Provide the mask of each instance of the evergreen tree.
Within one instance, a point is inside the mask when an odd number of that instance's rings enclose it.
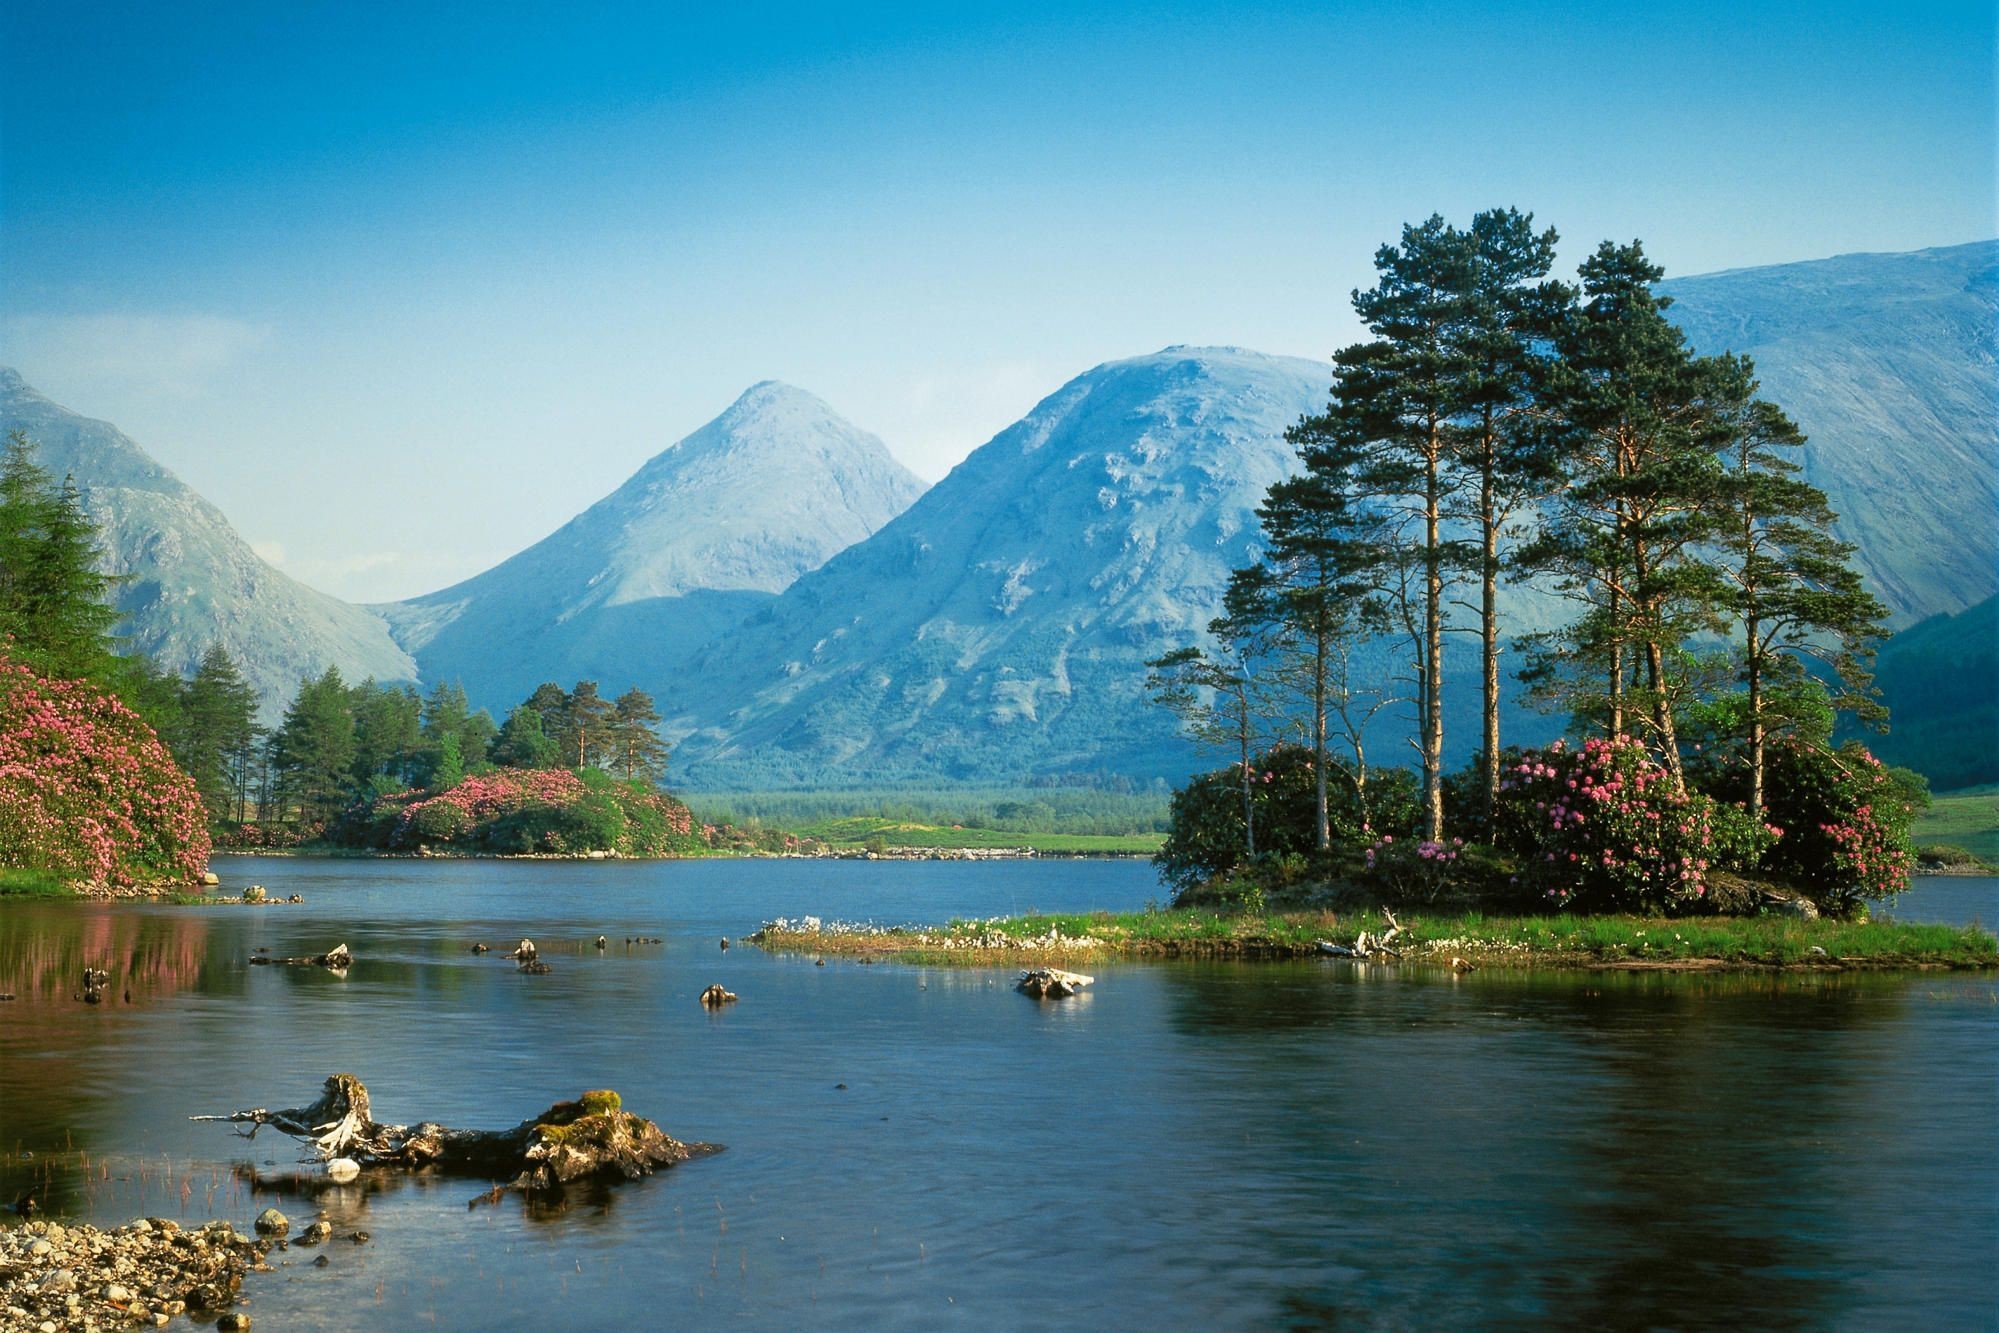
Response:
[[[542,714],[535,708],[525,703],[511,711],[490,748],[490,756],[493,762],[505,767],[524,768],[543,768],[555,766],[561,758],[560,748],[555,740],[546,734]]]
[[[485,710],[472,711],[463,687],[455,682],[440,682],[424,700],[422,722],[426,783],[440,786],[439,773],[443,764],[445,743],[449,739],[457,754],[458,781],[462,779],[467,758],[482,761],[497,730]]]
[[[614,705],[600,696],[596,681],[579,681],[568,694],[565,715],[566,740],[573,747],[565,758],[574,758],[576,768],[602,767],[609,749],[615,712]]]
[[[1479,212],[1470,229],[1463,318],[1449,336],[1459,350],[1453,465],[1463,478],[1455,510],[1477,533],[1475,568],[1480,590],[1476,614],[1480,640],[1483,721],[1480,769],[1484,822],[1489,828],[1500,789],[1501,628],[1497,597],[1505,541],[1519,514],[1550,492],[1556,476],[1548,436],[1538,409],[1547,367],[1545,349],[1566,316],[1574,294],[1562,283],[1547,281],[1558,237],[1552,227],[1536,234],[1529,216],[1510,209]]]
[[[1336,353],[1332,400],[1326,413],[1304,419],[1288,435],[1313,473],[1333,473],[1348,505],[1365,502],[1386,519],[1372,550],[1383,571],[1375,581],[1398,594],[1406,588],[1413,601],[1401,613],[1419,626],[1412,648],[1426,836],[1442,838],[1442,660],[1448,590],[1470,559],[1464,544],[1446,537],[1444,525],[1463,477],[1456,467],[1467,377],[1477,368],[1456,337],[1468,319],[1467,297],[1476,267],[1473,239],[1434,216],[1421,224],[1404,227],[1399,245],[1380,247],[1375,258],[1377,286],[1354,294],[1352,305],[1374,338]],[[1387,567],[1403,563],[1415,576],[1408,584]]]
[[[647,693],[633,686],[616,699],[610,725],[610,753],[626,781],[642,778],[656,784],[664,776],[670,752],[655,730],[660,719],[653,698]]]
[[[382,787],[396,791],[412,785],[427,766],[422,725],[423,704],[413,687],[380,685],[371,678],[352,688],[349,703],[354,720],[354,753],[351,769],[353,787],[358,790]]]
[[[34,447],[22,431],[11,431],[0,464],[0,635],[12,641],[11,654],[42,673],[66,679],[89,679],[112,685],[116,674],[111,632],[121,617],[107,602],[118,579],[100,572],[96,530],[72,478],[56,486],[34,457]]]
[[[569,692],[552,682],[544,682],[530,695],[524,705],[540,714],[544,733],[557,747],[557,763],[567,767],[580,751],[577,733],[571,719],[571,700]]]
[[[194,780],[213,821],[221,821],[241,806],[244,795],[239,778],[238,757],[255,745],[260,729],[255,722],[257,696],[225,649],[217,643],[209,648],[194,675],[181,685],[179,693],[179,723],[172,746],[177,760]]]
[[[354,752],[354,726],[348,692],[336,667],[329,667],[321,677],[304,681],[271,741],[271,764],[276,785],[284,803],[296,803],[306,818],[324,818],[342,806],[351,787]]]
[[[1835,517],[1823,492],[1803,478],[1801,466],[1786,454],[1802,450],[1806,437],[1777,406],[1757,398],[1732,415],[1732,436],[1726,449],[1725,518],[1716,533],[1729,608],[1739,625],[1741,678],[1746,689],[1743,724],[1751,815],[1762,816],[1766,749],[1769,736],[1797,721],[1782,701],[1799,697],[1805,674],[1801,659],[1810,656],[1825,661],[1841,691],[1831,702],[1873,720],[1886,715],[1868,692],[1873,643],[1884,636],[1885,607],[1864,587],[1849,562],[1854,548],[1833,535]]]
[[[1581,267],[1585,304],[1566,321],[1556,341],[1558,359],[1548,377],[1548,397],[1564,479],[1536,537],[1519,555],[1524,567],[1553,576],[1556,589],[1584,605],[1584,613],[1569,628],[1538,637],[1527,677],[1543,697],[1567,696],[1577,712],[1599,716],[1608,735],[1644,726],[1677,785],[1685,786],[1673,711],[1687,684],[1676,672],[1682,643],[1694,632],[1718,628],[1722,589],[1703,547],[1716,534],[1723,480],[1717,450],[1728,435],[1731,413],[1749,397],[1747,368],[1737,357],[1695,357],[1664,313],[1671,300],[1652,291],[1664,272],[1645,258],[1641,246],[1605,243]],[[1592,688],[1581,673],[1593,673],[1602,686]]]

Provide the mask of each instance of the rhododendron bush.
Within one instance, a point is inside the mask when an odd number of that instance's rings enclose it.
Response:
[[[701,844],[688,808],[670,796],[641,784],[621,782],[597,770],[502,769],[466,777],[442,790],[421,790],[380,796],[349,809],[329,832],[335,842],[397,850],[431,848],[506,853],[616,851],[623,855],[652,856],[693,849]]]
[[[1703,902],[1711,871],[1751,865],[1780,833],[1775,827],[1753,828],[1742,815],[1700,794],[1676,790],[1670,774],[1635,739],[1594,739],[1577,748],[1558,741],[1546,749],[1525,751],[1504,768],[1494,831],[1496,845],[1520,861],[1519,880],[1550,904],[1595,909],[1686,910]]]
[[[1907,889],[1914,862],[1907,838],[1918,798],[1864,747],[1853,743],[1835,750],[1786,741],[1772,747],[1767,757],[1765,799],[1770,818],[1788,831],[1763,860],[1766,870],[1792,880],[1834,911],[1847,911],[1861,899],[1882,899]]]
[[[191,881],[205,869],[210,851],[205,808],[192,781],[181,771],[150,727],[116,698],[90,683],[44,679],[18,663],[0,657],[0,865],[40,869],[116,888],[154,881]]]

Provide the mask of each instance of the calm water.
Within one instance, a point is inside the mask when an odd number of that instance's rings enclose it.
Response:
[[[245,1287],[260,1328],[932,1325],[1033,1321],[1058,1327],[1628,1323],[1992,1327],[1999,1312],[1999,988],[1990,976],[1784,977],[1451,975],[1327,964],[1104,966],[1086,998],[1040,1005],[1008,990],[1011,974],[788,959],[716,944],[778,914],[912,921],[1009,911],[1137,907],[1160,892],[1142,863],[715,862],[640,864],[258,861],[220,862],[225,883],[306,895],[302,908],[5,908],[0,927],[0,1063],[0,1192],[56,1162],[58,1207],[100,1221],[147,1213],[246,1220],[267,1201],[372,1231],[370,1246],[332,1245],[326,1270],[297,1263]],[[611,1086],[678,1137],[727,1144],[726,1153],[532,1215],[516,1200],[468,1211],[471,1182],[388,1180],[299,1198],[288,1139],[241,1140],[188,1114],[309,1101],[328,1072],[364,1078],[382,1118],[502,1126],[584,1088]],[[1896,910],[1910,919],[1999,919],[1999,880],[1927,880]],[[253,949],[314,954],[345,940],[359,959],[349,976],[245,965]],[[466,948],[532,935],[556,971],[533,978]],[[113,1001],[94,1009],[68,998],[83,963],[108,959],[115,973]],[[743,1000],[712,1015],[695,998],[718,980]]]

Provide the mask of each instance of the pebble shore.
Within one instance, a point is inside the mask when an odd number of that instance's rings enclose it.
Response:
[[[247,1235],[223,1220],[188,1229],[169,1219],[152,1218],[109,1229],[36,1220],[0,1232],[0,1333],[59,1333],[70,1330],[113,1330],[163,1326],[182,1313],[215,1319],[218,1330],[249,1329],[249,1314],[228,1311],[247,1271],[262,1270],[276,1237]]]

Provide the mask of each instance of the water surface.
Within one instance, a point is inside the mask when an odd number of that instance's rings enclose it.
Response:
[[[1341,963],[1104,965],[1086,997],[1044,1005],[1011,993],[1011,973],[778,957],[717,944],[779,914],[901,922],[1025,910],[1131,909],[1162,895],[1142,862],[694,862],[662,864],[263,860],[218,862],[226,881],[305,895],[304,906],[181,908],[7,907],[0,919],[0,1044],[1,1192],[55,1163],[58,1207],[100,1221],[150,1213],[245,1220],[267,1201],[372,1232],[370,1246],[334,1245],[326,1270],[294,1264],[245,1288],[261,1327],[627,1327],[665,1322],[926,1327],[1030,1318],[1056,1327],[1576,1322],[1838,1326],[1993,1324],[1999,1302],[1999,989],[1989,975],[1614,975],[1388,970]],[[296,1197],[290,1141],[186,1122],[188,1114],[308,1101],[336,1069],[361,1075],[382,1118],[499,1126],[586,1088],[612,1086],[677,1137],[725,1143],[725,1154],[534,1213],[514,1201],[468,1210],[472,1183],[390,1179]],[[1927,879],[1895,909],[1904,919],[1991,919],[1999,882]],[[310,969],[249,967],[251,953],[314,954],[345,940],[360,960],[345,979]],[[534,978],[467,947],[526,935],[556,969]],[[92,1008],[69,998],[83,963],[111,961],[113,999]],[[713,981],[743,996],[716,1014],[695,999]]]

